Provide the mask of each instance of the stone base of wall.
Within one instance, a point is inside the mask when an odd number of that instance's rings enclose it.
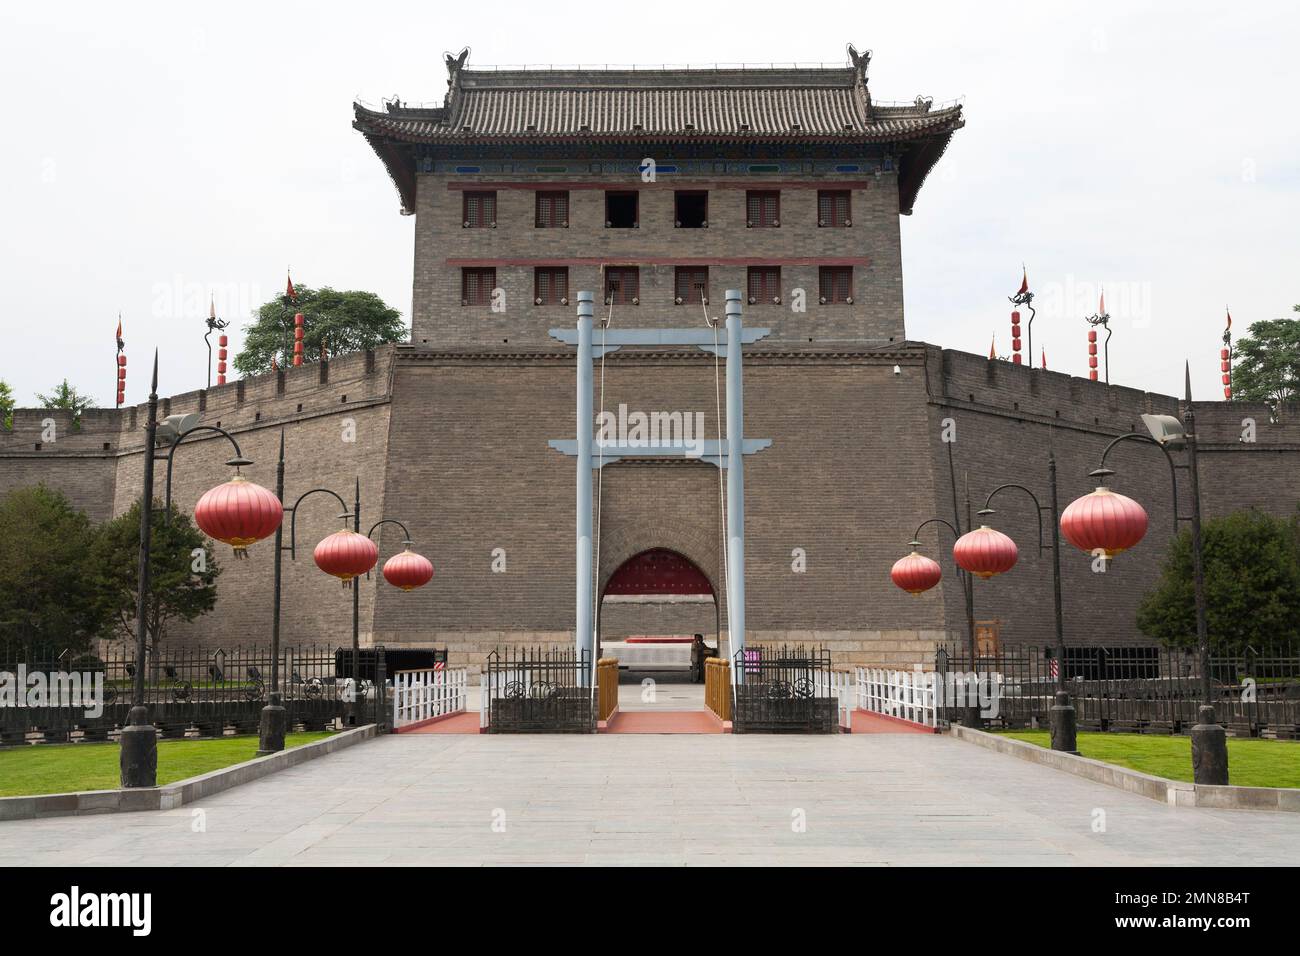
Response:
[[[862,666],[909,670],[917,666],[932,669],[937,648],[951,638],[947,632],[939,630],[834,630],[755,630],[749,632],[749,645],[825,647],[830,650],[833,668],[844,669]],[[425,639],[412,640],[411,632],[377,633],[374,641],[390,648],[447,648],[449,667],[468,667],[473,682],[492,651],[498,648],[533,649],[554,646],[573,647],[574,639],[571,631],[540,632],[528,631],[481,631],[477,632],[430,632]],[[724,631],[721,636],[723,656],[728,654],[728,634]]]

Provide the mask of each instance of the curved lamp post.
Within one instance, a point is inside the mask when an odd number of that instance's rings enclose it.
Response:
[[[911,553],[895,563],[891,571],[891,577],[895,584],[915,595],[930,589],[938,583],[941,577],[941,570],[938,563],[920,554],[921,543],[919,537],[922,530],[930,524],[938,524],[947,528],[959,542],[963,536],[953,524],[942,518],[935,517],[922,522],[917,528],[909,545],[913,549]],[[965,601],[968,649],[970,666],[975,669],[976,649],[974,621],[973,589],[968,575],[961,579]],[[979,708],[967,702],[963,709],[962,724],[968,727],[979,727]]]
[[[385,563],[385,578],[404,590],[421,586],[433,577],[432,564],[409,548],[412,542],[406,526],[395,519],[382,518],[364,536],[360,534],[360,490],[358,477],[355,485],[353,506],[351,511],[340,494],[328,488],[313,488],[300,495],[292,505],[285,508],[290,516],[289,544],[283,545],[282,528],[277,531],[273,609],[271,683],[271,701],[263,710],[260,728],[259,753],[283,751],[287,719],[279,695],[280,626],[282,603],[282,554],[288,550],[291,560],[296,560],[296,515],[304,501],[311,495],[322,494],[334,497],[343,511],[337,516],[345,522],[343,529],[323,539],[314,549],[313,558],[320,569],[339,578],[352,590],[352,659],[353,681],[357,682],[359,647],[359,590],[353,582],[356,577],[368,573],[377,561],[378,550],[371,538],[376,528],[389,523],[400,526],[405,535],[406,550]],[[422,571],[419,561],[428,566],[428,575],[421,580],[408,569],[400,585],[388,575],[388,565],[398,558],[403,558],[403,564],[410,563],[414,571]],[[284,437],[282,431],[277,476],[277,493],[283,501]],[[348,518],[352,518],[352,529],[345,526]]]
[[[1038,548],[1040,557],[1045,547],[1043,540],[1043,516],[1045,511],[1049,513],[1052,531],[1055,644],[1056,672],[1054,705],[1050,708],[1051,746],[1054,750],[1077,754],[1077,726],[1076,711],[1071,702],[1065,683],[1065,661],[1060,563],[1060,538],[1057,485],[1057,470],[1054,452],[1049,451],[1048,468],[1049,494],[1049,506],[1045,508],[1034,493],[1024,485],[1010,483],[999,486],[988,495],[984,508],[978,514],[984,516],[995,513],[991,506],[995,497],[1003,491],[1018,490],[1028,495],[1033,502],[1038,523]]]
[[[1216,721],[1210,668],[1201,525],[1201,509],[1194,408],[1192,404],[1189,365],[1185,365],[1185,412],[1182,422],[1172,416],[1143,414],[1142,418],[1151,436],[1129,433],[1112,440],[1103,451],[1099,467],[1090,473],[1104,483],[1098,490],[1071,505],[1061,519],[1062,532],[1075,543],[1072,537],[1076,532],[1088,538],[1087,543],[1110,554],[1136,543],[1145,531],[1145,512],[1138,518],[1131,508],[1123,507],[1129,516],[1128,521],[1104,523],[1104,513],[1094,505],[1098,495],[1120,498],[1104,486],[1105,479],[1115,473],[1104,465],[1109,452],[1122,441],[1134,441],[1159,447],[1170,464],[1173,492],[1174,529],[1177,534],[1179,520],[1190,520],[1191,529],[1197,636],[1202,685],[1202,702],[1198,711],[1198,722],[1191,730],[1194,781],[1199,784],[1226,785],[1229,781],[1225,731]],[[1189,473],[1192,510],[1190,515],[1180,515],[1178,510],[1177,469],[1169,452],[1170,448],[1186,448],[1188,457],[1187,469]],[[1081,512],[1074,525],[1067,523],[1071,511],[1089,498],[1095,499],[1093,507]],[[1122,499],[1142,512],[1141,508],[1129,499]]]
[[[140,550],[136,618],[136,667],[133,682],[132,707],[120,739],[120,778],[123,789],[156,786],[157,756],[156,732],[149,719],[145,696],[147,640],[146,626],[148,598],[151,582],[150,565],[155,461],[164,460],[167,465],[164,521],[170,512],[175,453],[186,438],[201,433],[219,434],[229,441],[236,454],[225,463],[236,468],[234,479],[206,492],[195,509],[195,523],[208,535],[233,545],[237,557],[242,556],[246,547],[278,530],[282,516],[280,502],[268,491],[242,477],[238,469],[253,463],[243,455],[235,438],[218,426],[198,426],[190,416],[170,416],[163,424],[157,421],[158,354],[156,349],[151,382],[146,429],[140,527]],[[168,446],[166,454],[159,457],[157,447],[165,442]]]

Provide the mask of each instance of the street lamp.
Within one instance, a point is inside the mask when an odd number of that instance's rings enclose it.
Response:
[[[1090,474],[1103,480],[1115,473],[1105,467],[1106,455],[1120,442],[1131,440],[1154,445],[1162,451],[1170,465],[1173,490],[1174,529],[1177,533],[1179,520],[1190,520],[1191,529],[1197,636],[1202,682],[1202,702],[1198,710],[1198,720],[1191,730],[1192,755],[1195,784],[1225,785],[1229,782],[1226,734],[1215,718],[1209,650],[1201,526],[1201,508],[1194,409],[1192,403],[1189,365],[1185,364],[1185,408],[1183,421],[1164,415],[1142,415],[1143,420],[1150,434],[1129,433],[1112,440],[1103,451],[1100,466]],[[1103,486],[1095,492],[1073,503],[1061,519],[1062,532],[1078,546],[1084,547],[1071,537],[1073,527],[1093,545],[1109,554],[1137,543],[1146,529],[1145,511],[1128,499],[1122,499],[1142,513],[1140,522],[1131,508],[1121,505],[1129,518],[1107,523],[1096,506],[1081,510],[1071,525],[1066,524],[1073,509],[1090,498],[1095,500],[1106,493],[1119,498]],[[1178,514],[1177,467],[1168,451],[1186,447],[1191,488],[1192,511],[1190,517]]]
[[[156,350],[147,415],[140,525],[140,550],[136,618],[136,667],[133,682],[132,708],[120,739],[120,778],[123,789],[156,786],[157,758],[156,732],[149,719],[145,696],[147,641],[146,625],[150,584],[150,561],[155,460],[167,461],[164,521],[170,512],[175,452],[186,438],[205,431],[221,435],[232,444],[235,454],[225,463],[236,468],[235,478],[206,492],[195,507],[195,523],[209,536],[233,545],[237,557],[242,556],[247,546],[265,538],[278,528],[282,517],[280,502],[267,490],[246,480],[238,470],[253,463],[242,454],[236,439],[218,426],[199,426],[195,415],[171,415],[163,422],[157,422],[158,354]],[[159,456],[157,447],[167,445],[166,455]]]
[[[920,533],[929,524],[941,524],[951,532],[956,540],[953,550],[954,561],[966,575],[961,579],[965,601],[969,661],[972,670],[976,669],[976,651],[972,574],[987,576],[1009,569],[1015,563],[1015,545],[1006,536],[987,527],[962,535],[956,527],[945,519],[936,517],[921,522],[908,545],[914,550],[895,563],[891,569],[891,578],[897,586],[915,595],[930,589],[941,580],[941,570],[938,563],[920,554]],[[979,727],[979,707],[968,700],[963,709],[962,725],[969,727]],[[1003,541],[1010,546],[1010,563],[1006,563],[1007,551]]]
[[[271,701],[263,710],[259,735],[259,753],[273,753],[284,749],[286,718],[278,690],[282,578],[282,553],[288,550],[291,560],[296,560],[296,515],[304,500],[315,493],[333,497],[343,510],[339,516],[345,523],[343,529],[328,536],[318,543],[313,552],[313,559],[320,569],[340,579],[352,592],[352,677],[354,689],[359,686],[359,590],[354,583],[355,578],[368,573],[378,560],[378,547],[371,539],[375,530],[385,524],[396,524],[403,530],[405,550],[389,559],[383,570],[386,580],[405,591],[425,585],[433,576],[433,566],[426,558],[410,550],[411,536],[405,525],[395,519],[383,518],[370,528],[366,535],[360,535],[360,486],[357,478],[353,508],[351,512],[341,495],[327,488],[313,488],[300,495],[293,505],[284,507],[290,516],[289,543],[284,546],[282,528],[277,532],[273,606]],[[277,473],[278,498],[283,501],[284,437],[282,432]],[[350,517],[354,526],[350,529],[345,524]]]
[[[1065,681],[1065,660],[1060,563],[1060,535],[1058,509],[1057,470],[1054,452],[1049,451],[1048,465],[1049,505],[1046,509],[1031,490],[1023,485],[1012,483],[1002,485],[990,492],[979,515],[986,516],[995,513],[991,507],[994,498],[1002,491],[1016,489],[1028,495],[1034,503],[1039,528],[1038,539],[1040,556],[1043,549],[1043,515],[1046,510],[1051,520],[1052,538],[1056,674],[1054,703],[1050,710],[1051,749],[1077,754],[1077,726],[1076,711],[1071,702]]]

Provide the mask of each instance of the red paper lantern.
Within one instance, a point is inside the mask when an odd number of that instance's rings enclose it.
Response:
[[[117,357],[119,367],[125,367],[127,364],[127,359],[125,354],[119,354]]]
[[[941,569],[939,563],[914,551],[895,562],[891,569],[890,576],[896,586],[914,595],[922,593],[934,587],[941,580]]]
[[[423,556],[414,552],[408,548],[402,552],[392,556],[383,565],[382,572],[385,579],[392,585],[406,591],[421,587],[429,582],[434,575],[434,568],[431,562]]]
[[[1109,558],[1136,545],[1145,535],[1148,523],[1147,512],[1136,502],[1103,486],[1071,503],[1061,515],[1060,526],[1063,536],[1074,546],[1090,554],[1101,551]]]
[[[242,555],[247,546],[270,536],[280,525],[283,515],[282,504],[273,493],[237,474],[230,481],[211,489],[203,495],[195,506],[194,519],[199,528],[210,537],[233,546],[237,557]]]
[[[953,556],[958,566],[982,578],[988,578],[1009,570],[1015,565],[1018,557],[1018,549],[1013,540],[1001,532],[986,526],[981,526],[958,539],[953,548]]]
[[[378,547],[370,538],[357,532],[345,529],[328,536],[316,546],[313,557],[317,566],[328,574],[339,578],[346,584],[356,577],[369,571],[378,560]]]

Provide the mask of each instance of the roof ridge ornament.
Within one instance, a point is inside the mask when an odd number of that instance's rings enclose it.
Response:
[[[444,59],[448,72],[448,86],[454,88],[458,85],[460,76],[470,52],[470,48],[466,46],[455,56],[444,50]]]
[[[860,54],[853,44],[849,43],[847,47],[848,54],[858,80],[865,85],[867,81],[867,74],[872,54],[872,50],[865,50]]]

